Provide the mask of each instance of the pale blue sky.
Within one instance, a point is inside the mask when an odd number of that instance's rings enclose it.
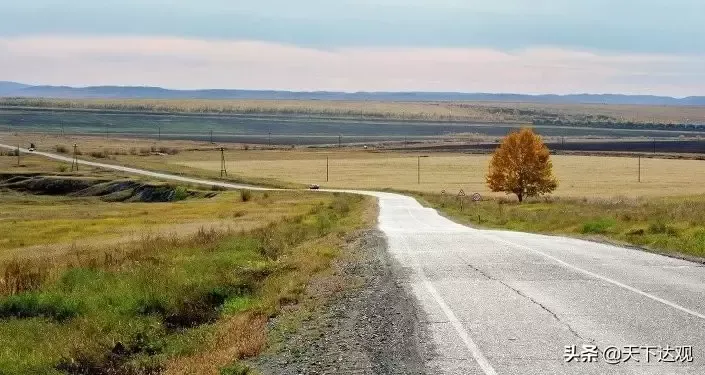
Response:
[[[422,60],[438,49],[461,51],[490,51],[512,55],[515,59],[506,66],[510,73],[526,70],[525,83],[516,85],[516,90],[544,92],[538,85],[545,80],[562,79],[557,91],[578,92],[589,90],[694,94],[705,90],[705,1],[701,0],[323,0],[201,0],[197,1],[159,0],[38,0],[16,1],[0,0],[0,68],[23,69],[14,80],[42,78],[21,67],[23,61],[36,52],[28,53],[27,40],[69,38],[73,46],[82,45],[81,53],[94,52],[101,38],[193,40],[210,43],[211,49],[219,43],[258,42],[266,49],[320,51],[344,54],[352,51],[415,49]],[[408,90],[435,90],[488,91],[511,90],[513,85],[499,84],[494,87],[473,77],[460,85],[456,82],[437,82],[430,76],[419,82],[409,75]],[[57,51],[54,57],[42,52],[45,63],[55,62],[51,83],[93,84],[95,79],[84,79],[67,64],[63,81],[56,63],[70,63]],[[340,69],[326,77],[312,77],[310,88],[352,90],[365,89],[366,85],[355,86],[339,84],[346,73]],[[563,55],[574,53],[590,53],[602,58],[589,67],[576,60],[547,59],[534,54],[534,50],[562,51]],[[574,82],[566,71],[577,70],[599,69],[605,82],[603,87]],[[150,51],[128,52],[130,46],[115,44],[113,51],[101,51],[103,59],[143,59]],[[171,87],[207,86],[212,84],[208,79],[201,82],[156,77],[146,84],[158,84]],[[262,82],[248,81],[250,88],[297,88],[301,83],[266,80],[267,71],[261,70]],[[649,63],[634,70],[627,64],[614,65],[618,59]],[[173,69],[193,56],[181,56],[171,51]],[[269,67],[285,78],[287,66],[273,64]],[[545,67],[556,67],[566,70],[553,78]],[[440,53],[432,58],[439,67],[447,64]],[[14,71],[0,73],[0,79],[12,79]],[[388,85],[389,90],[404,89],[404,84]],[[527,66],[537,66],[542,71],[526,72]],[[220,83],[238,87],[238,79]],[[111,77],[104,83],[119,83],[119,77]],[[517,57],[529,54],[525,62]],[[303,65],[317,62],[300,60]],[[252,64],[261,69],[262,61]],[[130,69],[141,69],[132,63]],[[393,54],[383,58],[399,58]],[[406,77],[396,77],[398,83]]]
[[[0,9],[0,35],[17,35],[53,33],[94,35],[99,34],[180,36],[198,38],[263,40],[324,48],[347,46],[428,46],[487,47],[501,49],[514,49],[537,45],[614,51],[705,53],[705,1],[699,0],[397,0],[201,0],[197,1],[135,0],[42,0],[14,1],[1,0]]]

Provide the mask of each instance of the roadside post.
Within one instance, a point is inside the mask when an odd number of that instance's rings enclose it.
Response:
[[[460,210],[462,213],[463,209],[463,201],[465,196],[466,196],[465,192],[461,189],[458,194],[457,196],[459,200]]]
[[[224,147],[222,147],[220,148],[221,154],[221,166],[220,177],[227,176],[227,174],[226,165],[224,153]]]
[[[446,195],[447,194],[445,190],[442,190],[441,193],[441,199],[442,207],[446,206],[445,205]]]
[[[72,173],[74,170],[77,171],[79,170],[79,165],[77,155],[78,157],[78,148],[77,144],[74,144],[73,149],[73,156],[71,168]]]
[[[481,201],[482,198],[480,194],[478,193],[473,193],[471,197],[473,204],[474,205]],[[479,213],[478,214],[478,223],[481,223],[481,219]]]

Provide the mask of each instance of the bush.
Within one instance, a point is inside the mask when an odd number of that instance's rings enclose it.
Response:
[[[240,193],[240,197],[242,202],[247,202],[251,200],[251,191],[249,190],[241,190]]]
[[[174,194],[173,199],[175,201],[179,201],[187,199],[189,195],[188,191],[185,187],[181,186],[177,186],[174,190]]]
[[[69,153],[68,147],[64,145],[56,145],[56,152],[58,153],[65,154]]]
[[[58,171],[62,173],[67,172],[68,170],[68,166],[64,164],[60,164],[58,168]]]
[[[581,233],[586,234],[590,233],[595,234],[602,234],[607,233],[609,229],[616,224],[615,220],[611,218],[603,218],[585,223],[584,223],[581,229]]]
[[[107,156],[107,154],[103,151],[93,151],[88,154],[92,157],[97,158],[106,158]]]

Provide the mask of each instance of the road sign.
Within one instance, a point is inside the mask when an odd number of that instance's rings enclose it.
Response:
[[[480,194],[478,193],[474,193],[472,196],[472,200],[475,202],[481,201],[481,199],[482,199]]]
[[[458,194],[458,197],[460,205],[460,210],[462,213],[463,209],[463,199],[466,195],[464,191],[461,189]]]

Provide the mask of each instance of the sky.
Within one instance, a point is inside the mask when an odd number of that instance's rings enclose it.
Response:
[[[539,93],[615,93],[684,96],[705,94],[705,1],[699,0],[243,0],[62,0],[0,1],[0,80],[37,84],[84,86],[91,85],[140,85],[187,89],[212,88],[354,91],[434,91]]]

